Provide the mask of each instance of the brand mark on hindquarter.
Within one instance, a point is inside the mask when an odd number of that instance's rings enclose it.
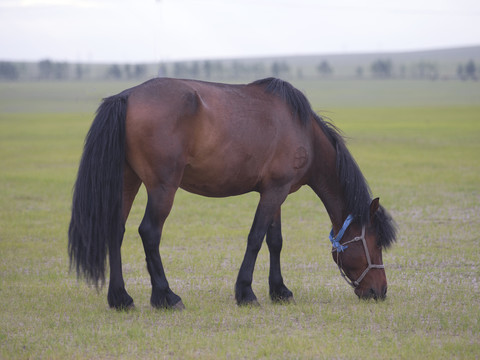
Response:
[[[293,165],[294,169],[299,169],[305,166],[307,162],[308,158],[307,152],[305,148],[303,147],[298,147],[295,152],[293,161]]]

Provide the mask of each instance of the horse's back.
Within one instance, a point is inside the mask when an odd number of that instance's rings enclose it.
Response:
[[[298,167],[298,149],[305,158],[305,166],[308,161],[309,145],[304,126],[294,120],[286,104],[256,85],[229,85],[187,80],[165,79],[156,79],[133,89],[129,97],[127,115],[127,148],[131,150],[127,155],[127,159],[136,171],[144,182],[169,172],[179,174],[171,181],[180,181],[179,185],[189,191],[208,196],[230,196],[260,189],[274,177],[290,181],[299,176],[303,166]]]

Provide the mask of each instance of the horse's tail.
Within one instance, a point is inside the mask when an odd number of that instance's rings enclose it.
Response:
[[[79,277],[83,276],[87,282],[98,286],[99,281],[103,287],[105,280],[105,272],[106,258],[110,244],[120,239],[124,231],[124,225],[122,217],[122,204],[123,170],[125,158],[125,123],[128,93],[124,92],[120,94],[104,99],[98,110],[95,118],[87,135],[74,189],[73,196],[71,220],[68,233],[68,251],[70,259],[70,269],[75,268]]]

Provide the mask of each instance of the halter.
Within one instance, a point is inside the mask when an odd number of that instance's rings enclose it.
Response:
[[[337,251],[337,264],[341,275],[345,280],[348,284],[354,288],[358,287],[360,283],[366,275],[370,269],[375,268],[380,269],[384,269],[384,265],[371,264],[371,261],[368,248],[366,243],[365,234],[365,225],[362,226],[362,232],[361,236],[356,237],[342,244],[340,242],[346,230],[353,220],[353,216],[349,215],[345,221],[342,227],[336,236],[334,236],[333,227],[330,233],[329,238],[332,244],[332,253]],[[346,275],[344,271],[341,266],[339,258],[339,253],[344,251],[348,248],[347,244],[349,244],[361,240],[363,245],[368,265],[367,267],[359,277],[356,281],[351,281]]]

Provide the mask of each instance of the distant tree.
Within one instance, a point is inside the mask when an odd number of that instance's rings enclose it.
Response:
[[[288,75],[289,71],[290,73],[290,68],[288,64],[285,62],[274,61],[271,67],[271,72],[274,77],[278,77],[279,78]]]
[[[466,80],[465,77],[465,73],[464,66],[463,64],[459,64],[457,67],[457,75],[460,79],[465,80]]]
[[[412,69],[412,73],[413,77],[417,78],[434,80],[438,78],[439,74],[439,72],[436,64],[430,62],[424,61],[423,61],[414,65]]]
[[[48,79],[52,77],[53,71],[53,66],[54,68],[53,62],[47,59],[38,62],[37,66],[38,66],[39,73],[39,77],[42,79]]]
[[[14,63],[10,62],[2,62],[4,61],[0,62],[0,79],[13,81],[11,80],[17,80],[19,77],[19,72],[16,65]]]
[[[69,64],[65,62],[54,62],[53,65],[53,78],[57,80],[63,80],[67,78],[68,76]]]
[[[129,79],[133,77],[132,66],[129,64],[125,64],[124,67],[124,73],[127,79]]]
[[[189,76],[189,70],[187,65],[183,62],[175,62],[174,65],[174,77],[178,78],[187,77]]]
[[[182,76],[183,70],[183,64],[178,62],[175,62],[173,65],[174,70],[173,68],[174,77],[178,78]]]
[[[466,80],[470,79],[475,80],[477,79],[476,75],[477,69],[474,60],[470,60],[465,64],[462,63],[457,66],[457,75],[460,79],[465,81]]]
[[[42,79],[49,79],[62,80],[67,78],[68,76],[69,64],[65,62],[54,62],[50,60],[46,59],[38,62],[39,76]]]
[[[375,77],[386,78],[390,78],[392,75],[393,66],[391,60],[387,60],[380,59],[376,61],[371,65],[371,69],[372,73]]]
[[[357,77],[359,78],[363,77],[364,71],[364,70],[362,66],[359,66],[357,67],[355,72]]]
[[[110,79],[117,79],[115,80],[121,79],[122,75],[122,72],[119,66],[120,65],[113,64],[115,65],[112,65],[108,68],[106,73],[106,77]]]
[[[265,76],[266,72],[265,64],[262,62],[257,62],[252,65],[251,70],[253,74],[253,77],[257,79]]]
[[[216,61],[212,63],[211,64],[211,72],[212,76],[215,76],[221,78],[224,76],[225,71],[223,63],[220,61]]]
[[[82,64],[76,64],[75,69],[75,76],[77,80],[81,80],[83,78],[84,74],[84,69]]]
[[[328,62],[324,60],[317,66],[317,72],[323,76],[327,76],[332,74],[333,73],[333,69]]]
[[[164,77],[168,76],[168,72],[167,67],[165,64],[161,63],[162,64],[159,64],[158,72],[157,76],[160,77]]]
[[[200,63],[196,61],[192,63],[191,70],[191,76],[194,78],[198,78],[200,74]]]
[[[467,62],[464,68],[465,75],[467,79],[470,78],[474,80],[476,80],[476,66],[473,60],[471,60]]]
[[[274,62],[271,67],[271,72],[274,77],[280,77],[280,67],[281,67],[280,63],[276,62]]]
[[[206,60],[203,64],[203,71],[207,79],[210,79],[212,72],[212,63],[210,61]]]
[[[136,79],[138,79],[142,78],[146,75],[147,71],[147,69],[146,65],[142,64],[136,64],[134,68],[134,75]]]
[[[303,69],[300,67],[298,67],[296,71],[296,75],[297,79],[303,79],[304,75],[303,74]]]
[[[238,61],[234,61],[232,65],[232,76],[237,79],[241,77],[242,77],[245,72],[245,68],[242,62]]]

